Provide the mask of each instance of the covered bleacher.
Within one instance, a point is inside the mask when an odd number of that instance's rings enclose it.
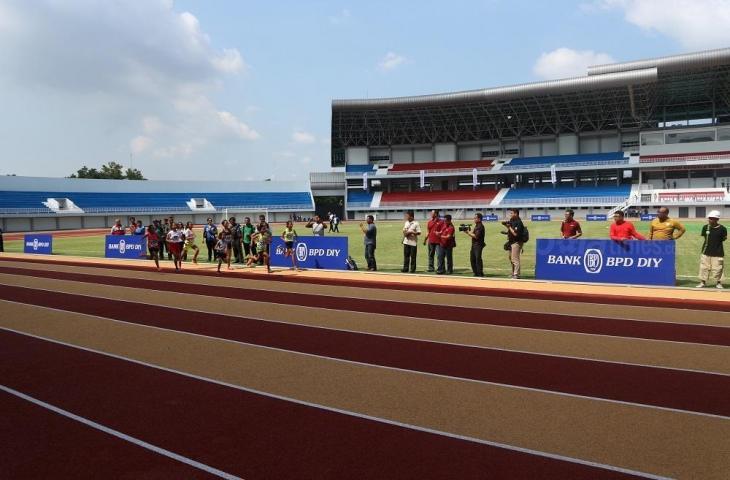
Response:
[[[553,165],[564,167],[572,167],[587,166],[589,167],[626,164],[630,161],[628,157],[623,151],[614,152],[586,154],[543,156],[514,158],[508,163],[502,166],[501,170],[549,168]]]
[[[600,205],[611,206],[625,202],[631,193],[631,184],[613,185],[583,186],[562,185],[558,186],[541,186],[533,188],[528,186],[510,189],[501,201],[499,206],[540,205],[549,205],[553,204],[568,205]]]
[[[396,164],[388,171],[388,175],[408,174],[419,173],[422,169],[427,173],[455,173],[470,172],[475,168],[478,170],[489,170],[492,166],[493,162],[490,160],[482,160],[478,161],[465,161],[443,162],[433,162],[406,164]]]
[[[438,191],[398,192],[383,193],[380,203],[380,208],[391,207],[389,208],[409,207],[416,208],[433,207],[437,208],[446,207],[479,206],[487,206],[495,197],[499,191],[492,189],[474,190]]]

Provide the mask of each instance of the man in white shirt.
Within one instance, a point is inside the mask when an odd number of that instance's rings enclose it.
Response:
[[[421,233],[421,229],[419,223],[414,220],[414,212],[410,210],[405,213],[405,223],[403,229],[404,260],[402,272],[405,273],[415,273],[416,269],[416,265],[418,237]]]
[[[324,233],[325,227],[320,216],[319,215],[315,215],[313,223],[312,223],[307,226],[311,226],[312,230],[312,234],[315,236],[324,236],[325,232]]]

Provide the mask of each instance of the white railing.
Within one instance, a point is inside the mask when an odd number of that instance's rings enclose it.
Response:
[[[604,197],[588,196],[583,197],[564,197],[542,198],[516,199],[505,198],[500,204],[500,206],[513,205],[553,205],[557,204],[566,205],[615,205],[626,201],[627,196],[608,196]]]
[[[473,169],[471,168],[453,168],[449,169],[426,169],[423,171],[427,174],[436,174],[443,173],[447,174],[452,173],[467,173],[471,174]],[[420,174],[420,169],[415,169],[411,170],[407,170],[397,171],[389,170],[388,173],[389,176],[402,175],[407,175]],[[490,171],[493,168],[491,167],[477,167],[477,173],[482,172],[482,173]]]
[[[46,208],[0,208],[0,215],[23,215],[46,214],[55,214],[56,212],[50,209]]]
[[[399,202],[385,202],[381,201],[380,207],[385,208],[386,207],[390,209],[404,207],[461,207],[484,206],[491,203],[491,199],[459,200],[439,200],[435,199],[433,200]]]

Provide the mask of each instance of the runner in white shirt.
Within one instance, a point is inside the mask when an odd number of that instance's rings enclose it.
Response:
[[[197,258],[199,254],[199,249],[195,242],[195,237],[196,235],[194,231],[192,222],[188,222],[185,228],[182,232],[184,236],[183,258],[186,258],[188,250],[191,249],[195,252],[192,262],[197,265]]]
[[[416,269],[416,265],[418,237],[421,233],[421,229],[419,223],[414,220],[414,211],[408,211],[405,215],[405,223],[403,229],[404,260],[402,272],[405,273],[415,273]]]

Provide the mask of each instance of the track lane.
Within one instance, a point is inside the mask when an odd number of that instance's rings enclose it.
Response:
[[[305,479],[355,478],[484,478],[485,471],[493,478],[599,479],[606,478],[635,478],[628,474],[404,428],[310,407],[226,387],[5,331],[0,331],[0,371],[5,382],[13,388],[72,412],[228,472],[247,478]]]
[[[730,376],[609,363],[435,343],[269,322],[244,318],[132,303],[94,297],[42,291],[21,287],[7,286],[0,290],[0,298],[14,301],[114,319],[141,325],[151,326],[331,358],[448,376],[578,395],[730,417],[730,401],[726,393],[730,390]]]
[[[154,290],[206,295],[221,298],[244,299],[289,305],[323,307],[337,310],[410,316],[432,319],[459,321],[473,323],[591,334],[697,343],[712,345],[730,346],[730,328],[711,326],[614,319],[545,313],[515,312],[453,306],[430,305],[415,309],[413,303],[371,299],[367,300],[308,294],[293,294],[282,292],[178,282],[170,280],[158,281],[137,278],[115,277],[67,272],[32,270],[0,266],[0,272],[8,274],[76,281],[89,283],[124,286]]]

